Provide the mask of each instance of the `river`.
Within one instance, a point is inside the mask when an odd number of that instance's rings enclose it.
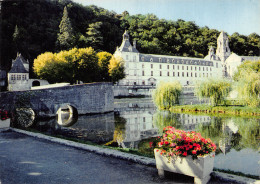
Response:
[[[153,153],[149,143],[156,137],[162,135],[162,129],[166,126],[171,126],[188,131],[196,131],[201,133],[203,137],[210,138],[217,146],[214,168],[224,170],[230,170],[236,172],[258,176],[260,172],[260,151],[259,147],[260,131],[260,118],[245,118],[233,116],[234,117],[223,117],[218,115],[214,116],[186,114],[163,112],[157,111],[151,99],[149,98],[126,98],[122,99],[115,99],[115,113],[110,113],[95,115],[89,115],[79,116],[67,127],[60,125],[69,118],[65,115],[58,119],[54,119],[37,121],[30,129],[36,131],[40,131],[49,135],[61,136],[72,139],[76,139],[83,142],[92,142],[98,144],[116,147],[128,148],[136,150],[144,154],[150,155]]]

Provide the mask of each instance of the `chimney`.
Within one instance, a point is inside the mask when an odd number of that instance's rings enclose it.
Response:
[[[133,43],[133,47],[136,48],[136,40],[134,40]]]

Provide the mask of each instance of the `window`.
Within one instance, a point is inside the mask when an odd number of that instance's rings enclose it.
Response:
[[[187,77],[189,77],[188,72],[187,73]]]
[[[21,80],[21,75],[17,75],[17,80]]]
[[[202,67],[203,69],[204,72],[204,67]]]
[[[128,60],[128,55],[126,55],[126,60]]]
[[[134,76],[136,76],[136,70],[134,70]]]
[[[192,71],[192,67],[191,65],[191,69]]]
[[[173,68],[174,70],[174,66],[173,64]]]
[[[132,83],[135,85],[136,85],[136,82]]]
[[[199,70],[200,72],[200,68],[199,66]]]
[[[160,69],[162,69],[161,63],[159,66]]]
[[[133,59],[133,61],[136,61],[136,56],[134,56]]]
[[[182,72],[182,77],[184,77],[184,72]]]
[[[162,71],[160,71],[160,76],[162,76]]]
[[[146,75],[145,74],[143,70],[142,72],[142,76]]]
[[[145,85],[145,81],[142,81],[142,85]]]
[[[184,70],[184,66],[182,66],[182,70]]]
[[[210,71],[212,71],[212,68],[210,68]]]
[[[205,77],[205,74],[203,72],[203,77]]]
[[[195,72],[197,68],[195,65]]]
[[[142,57],[141,60],[144,61],[144,57]]]
[[[208,71],[208,67],[206,67],[206,71]]]
[[[153,76],[153,71],[151,71],[151,76]]]
[[[173,72],[173,76],[175,76],[175,72]]]
[[[11,80],[16,80],[15,77],[15,75],[11,75]]]
[[[191,73],[191,78],[192,76],[192,71]]]
[[[143,122],[145,122],[145,117],[143,117]]]
[[[159,58],[159,62],[162,62],[162,60],[163,59]]]
[[[195,77],[197,77],[197,73],[195,73]]]
[[[178,78],[179,76],[179,71],[178,73]]]
[[[178,71],[179,69],[179,64],[177,67]]]
[[[169,65],[167,65],[167,69],[169,69]]]
[[[153,62],[153,58],[152,59],[151,57],[150,62]]]
[[[26,80],[26,75],[22,75],[22,80]]]
[[[206,74],[207,76],[208,78],[208,73]]]
[[[151,64],[151,68],[153,68],[153,64]]]
[[[218,68],[218,63],[216,63],[216,67]]]
[[[187,69],[188,71],[188,67],[187,65]]]
[[[167,76],[169,76],[169,72],[167,72]]]

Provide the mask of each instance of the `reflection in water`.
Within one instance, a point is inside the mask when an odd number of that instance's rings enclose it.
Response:
[[[145,154],[154,153],[150,147],[149,142],[154,140],[154,137],[160,136],[164,127],[171,126],[188,131],[194,130],[201,133],[203,137],[210,138],[219,148],[215,161],[215,166],[220,169],[230,169],[234,171],[242,172],[254,175],[258,175],[259,166],[255,158],[248,166],[246,160],[252,155],[259,158],[259,145],[260,119],[246,118],[237,117],[227,118],[208,116],[202,116],[186,114],[170,113],[166,111],[157,111],[150,99],[116,99],[115,105],[115,109],[118,115],[114,115],[114,113],[86,116],[79,116],[77,121],[69,127],[62,126],[54,119],[36,122],[33,128],[51,135],[61,135],[70,138],[74,138],[78,140],[89,141],[96,143],[125,148],[131,148],[136,149]],[[64,110],[57,120],[63,122],[70,120],[70,114]],[[243,169],[237,165],[243,162]],[[225,162],[228,157],[230,162]],[[237,157],[232,157],[233,153]],[[245,171],[247,167],[251,168]]]
[[[56,119],[58,124],[65,127],[69,127],[76,123],[78,119],[78,115],[77,110],[76,108],[69,105],[66,105],[66,106],[59,108],[56,114]]]

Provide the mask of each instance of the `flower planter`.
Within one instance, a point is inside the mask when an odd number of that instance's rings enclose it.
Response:
[[[191,156],[190,155],[186,157],[173,156],[169,162],[168,158],[160,154],[160,151],[157,152],[158,149],[154,149],[154,151],[156,162],[156,166],[158,170],[158,173],[160,177],[164,177],[164,171],[166,171],[187,175],[193,177],[194,177],[194,183],[199,184],[206,184],[210,179],[210,174],[213,170],[215,153],[212,153],[203,157],[197,157],[199,158],[193,160]]]
[[[10,126],[10,117],[9,119],[1,120],[0,118],[0,128],[9,128]]]

